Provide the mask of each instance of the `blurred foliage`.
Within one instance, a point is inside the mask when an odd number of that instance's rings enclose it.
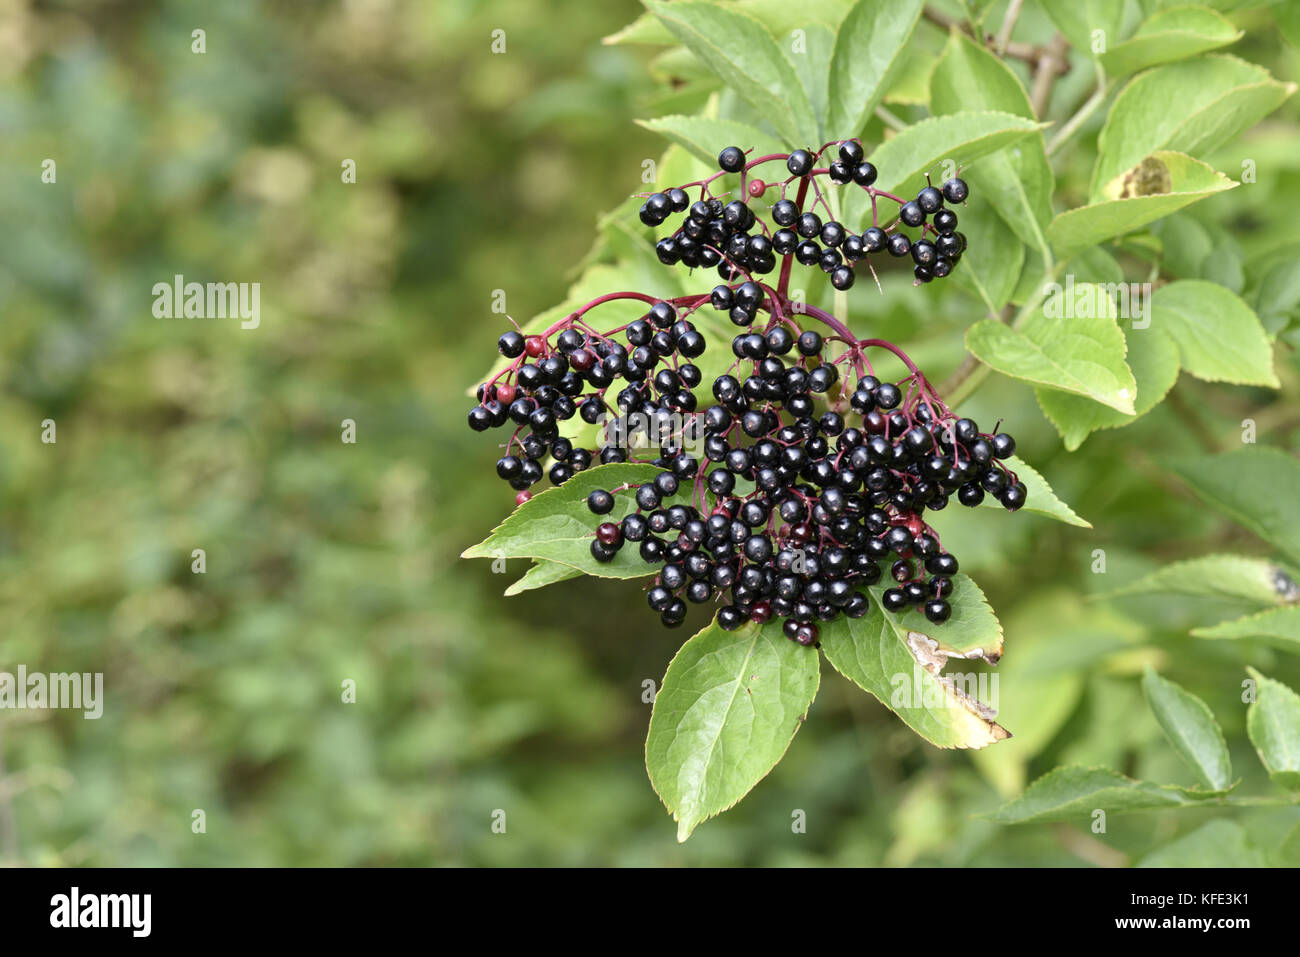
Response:
[[[1022,452],[1095,529],[973,516],[948,532],[1006,625],[999,718],[1017,737],[979,755],[935,751],[839,676],[827,672],[813,715],[780,767],[740,806],[681,847],[645,777],[643,681],[658,681],[685,632],[664,632],[628,583],[577,580],[504,600],[508,576],[456,557],[506,513],[510,497],[491,474],[492,452],[464,428],[465,394],[505,323],[490,308],[498,288],[520,322],[561,300],[605,210],[642,188],[641,165],[664,145],[633,119],[700,107],[710,88],[656,84],[673,66],[659,48],[599,43],[640,14],[635,2],[352,0],[330,3],[0,2],[0,202],[9,229],[0,241],[0,496],[0,670],[103,672],[107,699],[102,720],[59,711],[0,712],[0,863],[38,865],[913,865],[1078,865],[1214,859],[1213,848],[1276,847],[1300,819],[1297,808],[1199,810],[1114,818],[1103,842],[1072,825],[999,826],[981,817],[1056,765],[1078,762],[1191,785],[1144,703],[1140,679],[1148,662],[1204,699],[1222,723],[1245,791],[1270,789],[1245,737],[1244,665],[1300,688],[1298,658],[1265,642],[1199,640],[1188,628],[1235,612],[1198,599],[1146,595],[1100,602],[1093,597],[1173,559],[1223,550],[1264,554],[1260,542],[1203,507],[1163,466],[1178,454],[1236,446],[1243,417],[1257,420],[1260,443],[1300,450],[1300,385],[1285,314],[1278,320],[1280,393],[1181,380],[1169,401],[1125,430],[1098,432],[1067,454],[1025,384],[993,376],[966,406],[977,419],[1014,421]],[[1210,161],[1229,172],[1254,158],[1259,180],[1162,221],[1160,236],[1202,235],[1220,283],[1256,285],[1271,253],[1297,237],[1299,108],[1294,98]],[[849,300],[855,324],[902,342],[940,378],[962,359],[961,330],[982,313],[969,294],[916,290],[887,275],[883,300],[863,282]],[[261,282],[262,324],[153,318],[151,286],[180,273],[190,280]],[[1293,79],[1300,57],[1261,7],[1228,13],[1247,33],[1232,52]],[[1054,162],[1060,198],[1085,201],[1100,117]],[[1059,124],[1089,93],[1092,65],[1074,53],[1047,116]],[[1045,43],[1055,27],[1029,2],[1015,36]],[[887,105],[910,121],[925,110],[903,83]],[[1146,274],[1148,251],[1137,245],[1123,264],[1132,277]],[[927,22],[917,37],[937,55],[944,35]],[[206,549],[207,574],[190,573],[192,549]],[[57,421],[57,444],[40,442],[43,419]],[[1089,572],[1097,547],[1107,552],[1106,575]],[[57,183],[40,182],[44,159],[57,161]],[[356,421],[356,444],[340,442],[343,419]],[[206,53],[191,53],[192,30],[206,30]],[[343,160],[356,160],[356,184],[340,181]],[[207,833],[191,833],[193,810],[206,811]],[[807,813],[807,833],[791,833],[794,809]],[[357,704],[340,701],[347,679],[357,682]],[[494,810],[507,812],[506,834],[492,833]]]

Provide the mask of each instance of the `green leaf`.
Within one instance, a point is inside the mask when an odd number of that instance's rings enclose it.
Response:
[[[1278,641],[1296,645],[1300,651],[1300,607],[1289,605],[1264,611],[1212,625],[1195,628],[1190,632],[1194,637],[1212,639],[1236,639],[1259,638]]]
[[[978,163],[978,168],[966,174],[974,195],[990,203],[1009,227],[1026,243],[1037,249],[1046,249],[1045,229],[1052,216],[1051,197],[1055,181],[1046,156],[1042,133],[1027,137]],[[998,110],[1033,119],[1031,103],[1018,78],[997,56],[955,29],[930,77],[930,109],[933,114],[951,114],[966,110]]]
[[[1072,0],[1066,3],[1048,2],[1041,4],[1044,10],[1075,49],[1086,55],[1097,56],[1093,51],[1093,31],[1101,31],[1102,36],[1107,39],[1118,36],[1123,20],[1124,0]]]
[[[1244,301],[1220,285],[1202,280],[1179,280],[1158,288],[1151,297],[1152,325],[1169,335],[1178,346],[1184,369],[1203,380],[1278,387],[1279,382],[1273,368],[1272,347],[1259,319]]]
[[[1217,54],[1154,68],[1132,79],[1117,96],[1099,138],[1099,153],[1090,189],[1094,202],[1102,197],[1109,183],[1153,153],[1164,149],[1196,155],[1226,143],[1276,109],[1295,89],[1295,84],[1274,81],[1265,69],[1228,55]]]
[[[1108,192],[1089,205],[1069,210],[1056,216],[1048,226],[1047,237],[1060,255],[1067,256],[1108,239],[1125,234],[1198,201],[1239,185],[1207,165],[1178,152],[1158,151],[1139,162],[1138,166],[1121,175],[1110,187]]]
[[[1249,737],[1272,781],[1290,790],[1300,789],[1300,696],[1284,684],[1264,676],[1252,667],[1248,671],[1257,683],[1257,696],[1247,709],[1247,729]]]
[[[1112,597],[1137,594],[1178,594],[1242,600],[1268,606],[1275,605],[1296,594],[1296,586],[1284,570],[1272,562],[1263,559],[1227,554],[1218,554],[1172,563],[1108,593]]]
[[[635,547],[624,546],[610,563],[599,562],[589,553],[596,526],[600,521],[616,522],[637,508],[632,490],[616,493],[613,511],[597,519],[586,506],[586,497],[597,488],[611,491],[626,483],[642,484],[661,472],[659,468],[648,464],[615,463],[592,468],[576,474],[562,485],[541,492],[519,507],[482,542],[465,550],[461,558],[512,558],[527,557],[561,563],[598,577],[627,579],[653,574],[655,567],[643,561]],[[690,496],[683,490],[677,497],[686,500]]]
[[[1268,867],[1265,855],[1256,847],[1244,829],[1234,821],[1217,817],[1193,831],[1146,855],[1136,863],[1138,868],[1251,867]]]
[[[1283,551],[1291,561],[1300,562],[1300,499],[1289,492],[1300,487],[1300,462],[1285,452],[1272,447],[1251,445],[1234,451],[1185,459],[1172,464],[1172,469],[1204,501]]]
[[[819,684],[819,661],[815,650],[785,639],[779,624],[747,625],[733,632],[724,631],[715,621],[685,643],[671,662],[654,703],[646,747],[647,770],[655,790],[678,823],[678,841],[685,841],[699,823],[733,806],[780,761],[813,701]]]
[[[964,170],[977,160],[1033,134],[1045,125],[1005,112],[986,111],[959,113],[920,120],[879,145],[868,158],[880,172],[875,187],[882,191],[900,195],[914,195],[924,184],[924,174],[933,171],[938,172],[945,160]],[[870,200],[865,190],[853,187],[843,198],[845,223],[869,225]]]
[[[1218,796],[1213,792],[1194,792],[1131,779],[1109,769],[1068,766],[1055,769],[1034,781],[1021,796],[1005,804],[989,816],[993,821],[1004,824],[1050,821],[1068,821],[1090,825],[1095,810],[1103,810],[1109,814],[1121,814],[1147,810],[1194,806],[1199,800]]]
[[[1142,23],[1132,37],[1107,50],[1099,57],[1107,73],[1112,76],[1123,76],[1154,65],[1182,59],[1236,42],[1244,34],[1219,13],[1205,7],[1181,6],[1159,11]]]
[[[1067,450],[1075,451],[1093,431],[1126,426],[1148,412],[1163,400],[1177,380],[1179,371],[1178,350],[1172,339],[1155,327],[1128,331],[1126,361],[1132,371],[1136,385],[1133,415],[1127,415],[1088,399],[1056,390],[1036,389],[1036,397],[1044,413],[1058,431]]]
[[[981,301],[990,314],[997,314],[1012,296],[1024,264],[1025,248],[1014,232],[991,206],[973,203],[960,213],[960,225],[970,244],[951,274],[957,284],[972,291]]]
[[[1077,527],[1092,528],[1092,524],[1079,516],[1057,496],[1044,477],[1038,471],[1018,457],[1013,455],[1004,460],[1004,465],[1016,474],[1026,488],[1026,502],[1020,511],[1037,513]],[[1004,511],[1004,507],[991,496],[986,496],[980,506]]]
[[[830,97],[829,80],[827,66],[831,58],[836,36],[834,27],[819,23],[809,23],[803,27],[799,45],[790,44],[790,58],[795,68],[796,73],[808,94],[817,120],[817,142],[810,145],[817,146],[827,140],[825,119],[828,113]]]
[[[968,350],[986,364],[1003,374],[1039,385],[1079,394],[1130,415],[1134,414],[1135,380],[1124,360],[1126,349],[1124,337],[1113,317],[1101,316],[1050,318],[1040,311],[1031,313],[1019,330],[995,320],[983,320],[970,327],[965,336]]]
[[[858,0],[839,26],[829,64],[829,99],[826,130],[830,138],[850,137],[859,134],[887,88],[887,81],[897,69],[920,15],[923,4],[922,0],[897,0],[885,4],[875,0]]]
[[[994,660],[1001,654],[1002,630],[977,585],[962,573],[954,578],[953,618],[936,627],[913,609],[900,616],[884,612],[878,604],[884,585],[870,589],[873,600],[867,614],[858,620],[841,616],[821,626],[821,650],[833,667],[895,712],[908,726],[936,746],[946,748],[981,748],[1010,736],[993,718],[991,710],[977,700],[978,683],[975,674],[959,676],[960,682],[941,673],[948,659],[983,658]]]
[[[761,114],[791,143],[811,143],[818,135],[816,118],[808,95],[788,58],[766,27],[758,20],[735,9],[692,0],[669,3],[646,0],[646,5],[688,49]]]
[[[552,561],[537,560],[520,579],[513,583],[505,590],[504,595],[508,597],[551,584],[581,576],[584,572],[579,568]],[[650,569],[647,574],[654,570]]]
[[[785,0],[735,0],[730,6],[752,16],[764,24],[778,39],[796,28],[805,28],[810,23],[821,23],[830,26],[840,22],[849,5],[848,0],[802,0],[797,6]],[[657,17],[647,11],[619,32],[603,38],[604,44],[671,44],[675,42],[674,36]]]
[[[881,190],[902,195],[901,191],[915,193],[921,187],[924,174],[938,167],[946,160],[963,170],[979,159],[1032,135],[1044,126],[1030,119],[1002,111],[975,111],[927,118],[911,125],[877,147],[869,158],[881,173],[876,186]],[[864,191],[856,189],[852,195],[865,195]]]
[[[777,139],[752,126],[731,120],[713,119],[700,116],[670,115],[648,120],[637,120],[638,125],[659,133],[690,151],[693,155],[715,167],[719,152],[727,146],[735,145],[745,149],[754,148],[753,157],[786,151],[786,147]]]
[[[1149,705],[1166,736],[1180,756],[1211,790],[1226,791],[1232,782],[1230,758],[1222,732],[1212,713],[1202,700],[1173,682],[1163,678],[1148,666],[1143,679],[1143,690]]]

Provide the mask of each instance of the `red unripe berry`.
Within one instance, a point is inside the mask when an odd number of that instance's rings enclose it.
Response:
[[[769,601],[764,600],[756,603],[752,608],[750,617],[752,621],[759,624],[763,624],[771,620],[772,612]]]
[[[793,540],[804,544],[812,539],[812,531],[807,522],[801,522],[794,525],[790,526],[790,535]]]
[[[749,196],[756,199],[762,197],[766,191],[767,185],[763,180],[755,178],[749,181],[747,188]]]
[[[583,348],[577,350],[570,355],[569,360],[571,366],[575,371],[584,372],[592,368],[595,362],[595,355],[587,349]]]
[[[622,535],[621,528],[616,524],[611,522],[607,522],[599,525],[596,530],[596,537],[603,544],[608,546],[617,544],[621,541]]]
[[[905,525],[914,538],[922,534],[924,527],[922,520],[919,515],[911,514],[906,518]]]
[[[541,336],[530,336],[525,341],[525,351],[528,356],[535,358],[541,356],[545,351],[546,342]]]
[[[517,493],[515,500],[517,506],[525,503],[533,497],[533,493],[528,490],[522,490]]]
[[[504,405],[508,405],[512,403],[517,396],[517,390],[515,385],[509,383],[496,386],[496,398]]]

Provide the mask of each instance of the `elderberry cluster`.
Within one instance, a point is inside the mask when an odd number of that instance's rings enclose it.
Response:
[[[702,384],[702,371],[689,360],[702,356],[706,345],[703,335],[668,302],[654,302],[644,316],[623,329],[627,346],[609,337],[571,327],[560,332],[553,347],[545,336],[527,336],[512,330],[498,339],[498,352],[507,359],[520,360],[509,370],[514,381],[486,383],[477,390],[478,404],[469,412],[468,423],[475,432],[514,423],[517,427],[505,454],[497,462],[497,474],[520,493],[519,502],[529,499],[528,490],[544,476],[542,460],[549,454],[554,462],[546,474],[555,486],[591,465],[595,453],[601,464],[627,461],[627,452],[616,430],[611,430],[610,440],[596,451],[579,448],[559,433],[559,423],[578,414],[585,423],[598,424],[607,418],[606,393],[616,381],[628,383],[616,395],[616,407],[623,413],[657,414],[662,410],[692,413],[698,404],[692,389]]]
[[[661,566],[646,600],[667,627],[682,623],[689,603],[725,601],[717,620],[725,628],[783,617],[786,635],[806,645],[817,641],[819,622],[864,615],[870,604],[859,588],[880,583],[885,561],[894,584],[880,595],[881,606],[894,613],[917,607],[936,625],[948,620],[958,563],[923,519],[924,512],[944,509],[954,491],[962,505],[976,506],[990,493],[1012,512],[1025,502],[1025,487],[1001,462],[1015,451],[1015,441],[1008,433],[984,434],[970,418],[955,418],[911,379],[896,385],[866,374],[857,379],[845,414],[829,409],[818,414],[818,396],[831,390],[839,378],[836,364],[813,363],[825,347],[821,335],[807,330],[796,338],[782,325],[768,332],[737,335],[732,352],[755,361],[754,372],[741,381],[728,373],[717,378],[712,389],[716,402],[704,412],[704,463],[675,448],[664,448],[656,462],[669,470],[634,491],[636,508],[619,523],[602,522],[590,549],[598,561],[611,561],[626,542],[636,543],[642,560]],[[689,504],[663,502],[688,478],[707,487],[715,503],[707,513]],[[599,489],[587,499],[591,512],[602,516],[614,508],[614,494]],[[794,350],[795,362],[782,359]]]
[[[819,623],[867,614],[873,598],[890,613],[917,609],[935,625],[951,617],[958,564],[925,518],[951,502],[974,507],[990,497],[1011,512],[1025,505],[1026,487],[1006,464],[1017,444],[1005,431],[986,432],[947,408],[921,371],[895,345],[880,339],[858,339],[835,317],[809,304],[791,302],[787,283],[792,262],[821,265],[838,289],[853,285],[853,266],[881,250],[913,258],[918,283],[947,275],[966,247],[950,205],[966,200],[967,185],[956,177],[907,201],[873,189],[876,173],[856,141],[844,141],[827,169],[816,169],[818,155],[802,150],[748,161],[740,148],[729,147],[718,156],[722,173],[742,173],[742,194],[757,200],[770,188],[748,172],[768,161],[784,160],[791,175],[770,210],[774,232],[742,200],[725,203],[708,192],[711,179],[649,196],[640,214],[649,226],[684,212],[684,223],[656,246],[663,262],[717,267],[724,281],[710,291],[661,300],[635,292],[610,293],[592,301],[538,334],[508,331],[497,342],[506,367],[479,388],[467,421],[476,432],[514,424],[496,468],[523,504],[544,476],[557,486],[596,463],[641,462],[660,469],[651,481],[592,491],[586,503],[597,519],[589,552],[597,561],[611,562],[629,542],[655,573],[646,601],[669,628],[683,623],[689,604],[717,603],[721,628],[782,618],[786,635],[801,644],[817,644]],[[855,182],[871,194],[874,224],[858,236],[817,215],[807,193],[823,174],[835,183]],[[707,383],[697,361],[708,345],[693,319],[707,304],[740,328],[730,344],[734,363]],[[641,318],[601,333],[589,323],[589,312],[614,299],[645,304]],[[895,383],[877,378],[865,353],[876,348],[890,351],[911,373]],[[600,429],[593,448],[581,448],[561,434],[561,424],[575,415]],[[878,198],[899,202],[898,219],[882,228],[875,219]],[[774,270],[782,258],[781,277],[770,285],[759,277]],[[796,322],[828,325],[827,337]],[[692,205],[686,187],[699,187],[701,197]],[[914,241],[900,229],[921,227]],[[784,194],[798,181],[795,200]]]
[[[885,253],[894,258],[911,257],[915,280],[922,283],[948,276],[966,249],[966,236],[957,230],[958,218],[951,206],[964,203],[970,194],[966,182],[954,176],[939,188],[926,184],[911,201],[872,188],[879,174],[856,139],[828,145],[815,154],[803,149],[747,162],[743,150],[729,146],[718,155],[718,166],[723,173],[745,173],[740,197],[726,202],[707,193],[712,179],[688,185],[701,187],[701,198],[692,203],[684,186],[650,194],[638,212],[642,223],[657,228],[676,214],[685,214],[674,232],[658,241],[655,248],[660,261],[668,265],[715,268],[726,282],[741,276],[765,275],[776,269],[778,256],[792,256],[800,265],[820,267],[836,289],[846,290],[856,282],[855,265],[865,261],[870,266],[872,254]],[[830,217],[830,208],[819,191],[810,203],[807,198],[808,185],[822,175],[836,185],[855,183],[872,195],[873,224],[859,234]],[[749,176],[750,169],[785,158],[790,178],[777,186]],[[769,229],[749,201],[760,199],[775,187],[782,194],[767,210],[774,227]],[[897,219],[881,228],[876,206],[880,197],[899,203]],[[816,168],[817,160],[832,145],[838,145],[838,158],[823,169]],[[789,186],[798,181],[796,199],[787,198]],[[920,228],[919,236],[912,238],[902,228]],[[824,207],[825,220],[815,208]]]

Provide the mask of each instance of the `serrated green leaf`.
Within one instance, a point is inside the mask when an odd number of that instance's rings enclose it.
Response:
[[[1114,318],[1103,316],[1064,318],[1049,318],[1040,311],[1031,314],[1018,330],[995,320],[984,320],[971,326],[966,332],[966,345],[969,351],[996,371],[1037,385],[1079,394],[1130,415],[1134,414],[1135,380],[1124,360],[1126,347],[1124,337]]]
[[[1205,7],[1195,6],[1181,6],[1158,11],[1142,23],[1133,36],[1109,49],[1099,57],[1105,70],[1110,76],[1122,76],[1156,65],[1183,59],[1236,42],[1244,34],[1219,13]]]
[[[1271,609],[1213,625],[1195,628],[1190,632],[1195,637],[1211,639],[1240,639],[1259,638],[1294,644],[1300,651],[1300,607],[1290,605]]]
[[[1160,593],[1218,597],[1248,601],[1267,606],[1279,604],[1295,593],[1295,584],[1280,566],[1264,559],[1218,553],[1172,563],[1106,594],[1115,597],[1127,595]]]
[[[1004,465],[1016,474],[1026,488],[1026,500],[1020,511],[1037,513],[1077,527],[1092,528],[1092,524],[1082,518],[1058,497],[1041,473],[1018,457],[1013,455],[1004,460]],[[986,496],[980,506],[1005,511],[1004,506],[991,496]]]
[[[1046,249],[1045,229],[1052,216],[1051,199],[1055,181],[1046,156],[1042,133],[1027,137],[980,162],[978,168],[966,174],[974,195],[988,201],[1007,225],[1030,247]],[[1031,103],[1019,79],[999,58],[959,31],[952,31],[943,52],[930,77],[930,109],[935,115],[956,113],[965,110],[998,110],[1033,119]]]
[[[1148,703],[1167,738],[1180,756],[1211,790],[1227,790],[1232,782],[1230,758],[1222,732],[1212,713],[1202,700],[1171,681],[1160,676],[1148,665],[1143,680],[1143,690]]]
[[[714,166],[719,152],[727,146],[735,145],[745,149],[754,148],[753,157],[787,151],[781,141],[749,125],[731,120],[713,119],[697,116],[670,115],[648,120],[637,120],[638,125],[661,134],[688,150],[696,157]]]
[[[1136,383],[1135,414],[1130,416],[1086,398],[1055,390],[1035,389],[1036,396],[1044,413],[1058,431],[1067,450],[1075,451],[1094,430],[1124,427],[1148,412],[1163,400],[1177,380],[1179,371],[1179,354],[1173,340],[1156,328],[1129,330],[1126,336],[1126,359]]]
[[[1228,55],[1218,54],[1157,67],[1133,78],[1117,96],[1099,138],[1099,152],[1090,190],[1094,202],[1102,198],[1108,184],[1156,151],[1176,151],[1194,155],[1203,153],[1231,140],[1277,108],[1296,88],[1272,79],[1265,69]]]
[[[1213,792],[1196,795],[1187,790],[1131,779],[1109,769],[1068,766],[1055,769],[1034,781],[1021,796],[1005,804],[988,817],[995,822],[1009,824],[1050,821],[1071,821],[1085,825],[1092,824],[1092,814],[1098,810],[1113,814],[1198,805],[1199,800],[1219,796]]]
[[[1300,487],[1300,462],[1280,449],[1252,445],[1229,452],[1184,459],[1172,464],[1171,468],[1204,501],[1283,551],[1290,560],[1300,562],[1300,499],[1288,492]]]
[[[967,575],[954,577],[953,618],[937,627],[913,609],[901,616],[882,611],[878,599],[886,586],[871,587],[872,604],[866,616],[856,620],[842,616],[821,626],[821,649],[832,666],[896,713],[908,726],[936,746],[947,748],[981,748],[1010,735],[993,720],[993,712],[977,700],[975,675],[960,676],[960,682],[942,674],[944,663],[951,658],[996,658],[1001,654],[1002,630],[980,591]]]
[[[896,71],[918,20],[923,4],[922,0],[900,0],[884,4],[876,0],[857,0],[836,31],[833,53],[829,62],[829,96],[826,131],[831,138],[843,138],[858,135],[883,95],[888,81]]]
[[[1108,185],[1109,191],[1089,205],[1069,210],[1056,216],[1047,227],[1048,240],[1061,256],[1066,256],[1106,240],[1128,233],[1203,199],[1239,185],[1207,165],[1184,154],[1170,151],[1156,151],[1140,162],[1140,168],[1120,174],[1116,182]]]
[[[579,568],[552,561],[536,560],[527,572],[505,590],[503,595],[510,597],[551,584],[581,576],[584,572]],[[654,570],[650,569],[647,574]]]
[[[1178,346],[1183,368],[1203,380],[1276,387],[1280,384],[1273,370],[1272,347],[1258,318],[1244,301],[1220,285],[1202,280],[1179,280],[1158,288],[1152,296],[1152,326],[1166,333]]]
[[[685,841],[699,823],[735,805],[780,761],[818,691],[819,663],[815,649],[800,646],[783,636],[779,623],[749,624],[733,632],[724,631],[715,621],[685,643],[671,662],[654,703],[646,747],[647,770],[655,790],[678,823],[678,841]]]
[[[1291,790],[1300,789],[1300,696],[1281,682],[1268,678],[1251,667],[1248,671],[1257,683],[1256,698],[1247,708],[1247,729],[1249,737],[1272,780],[1276,783]]]
[[[727,85],[753,106],[791,143],[812,142],[818,135],[816,118],[811,102],[790,60],[765,26],[758,20],[736,9],[692,0],[670,3],[646,0],[646,6],[659,17],[672,33]]]
[[[593,576],[626,579],[653,574],[656,568],[640,558],[637,548],[624,545],[610,563],[599,562],[589,553],[597,524],[604,521],[617,522],[636,508],[632,490],[616,493],[614,509],[604,516],[596,517],[586,506],[586,497],[596,489],[612,490],[627,483],[643,484],[663,470],[648,464],[614,463],[593,468],[576,474],[562,485],[544,490],[519,507],[482,542],[465,550],[461,558],[534,558],[569,565]],[[676,498],[684,500],[688,497],[683,489]]]

